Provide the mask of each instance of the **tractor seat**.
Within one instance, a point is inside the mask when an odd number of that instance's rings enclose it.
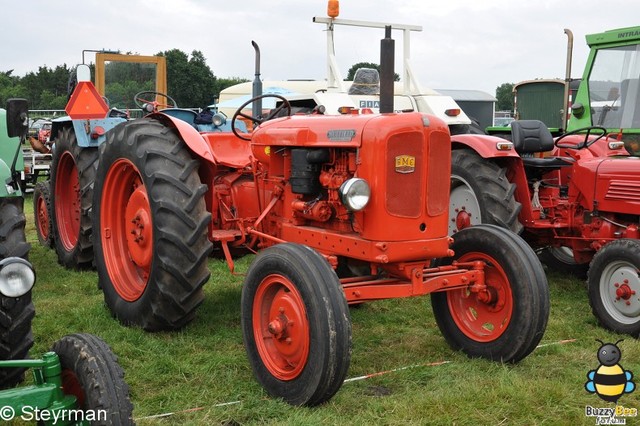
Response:
[[[556,156],[546,157],[534,157],[532,154],[551,151],[554,147],[554,140],[549,130],[544,123],[538,120],[516,120],[511,123],[512,139],[516,152],[521,156],[524,165],[528,168],[543,169],[544,172],[561,169],[559,168],[573,165],[574,161],[571,157],[560,157]]]

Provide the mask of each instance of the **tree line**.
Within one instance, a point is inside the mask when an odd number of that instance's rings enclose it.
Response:
[[[224,88],[249,80],[237,77],[225,78],[216,77],[207,63],[202,51],[194,50],[190,55],[178,49],[173,49],[156,54],[166,58],[168,95],[172,97],[180,107],[202,107],[212,104]],[[31,110],[64,109],[69,97],[70,77],[76,67],[63,64],[52,68],[42,66],[22,77],[13,75],[13,70],[0,71],[0,106],[4,106],[9,98],[27,98]],[[122,108],[135,108],[133,101],[134,95],[140,91],[155,90],[155,71],[153,65],[118,62],[106,63],[105,77],[106,75],[105,95],[111,107]],[[513,83],[505,83],[496,88],[496,110],[513,110]],[[360,62],[350,67],[346,80],[353,80],[355,72],[359,67],[379,68],[379,64]],[[396,72],[394,80],[399,81],[400,77]],[[93,76],[94,65],[90,64]]]
[[[504,83],[496,88],[496,92],[495,96],[497,100],[495,108],[496,111],[514,111],[514,98],[513,91],[514,83]]]
[[[180,107],[202,107],[212,104],[224,88],[249,80],[236,77],[228,78],[220,78],[215,76],[201,51],[195,50],[190,55],[178,49],[173,49],[156,54],[166,58],[167,68],[167,87],[168,93]],[[0,71],[0,106],[4,106],[9,98],[24,98],[28,100],[30,109],[37,110],[63,109],[68,101],[71,78],[76,67],[64,64],[51,68],[41,65],[37,71],[29,72],[22,77],[13,75],[13,70]],[[111,107],[122,108],[134,108],[133,99],[136,93],[146,90],[155,90],[155,69],[153,65],[118,62],[110,62],[105,65],[105,96]],[[89,64],[93,75],[94,75],[94,64]]]

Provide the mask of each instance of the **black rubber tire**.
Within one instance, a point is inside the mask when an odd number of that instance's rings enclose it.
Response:
[[[93,192],[99,155],[98,148],[94,147],[80,147],[72,127],[66,127],[60,131],[55,141],[55,148],[51,168],[51,191],[52,197],[51,220],[54,243],[59,263],[67,268],[76,269],[87,269],[92,267],[94,258],[91,215],[93,199]],[[69,153],[74,160],[78,174],[80,201],[80,224],[77,242],[73,248],[66,248],[60,237],[59,221],[56,213],[57,209],[68,209],[72,206],[60,206],[56,190],[58,179],[62,179],[61,184],[65,191],[73,190],[66,185],[69,176],[60,176],[58,170],[60,159],[65,152]]]
[[[325,259],[314,250],[302,245],[287,243],[268,248],[260,252],[251,265],[244,282],[241,301],[243,340],[252,369],[257,380],[272,397],[281,398],[293,405],[316,406],[330,399],[338,390],[344,381],[349,367],[351,354],[351,324],[349,310],[345,296],[336,274]],[[290,380],[280,380],[269,371],[260,355],[256,342],[253,323],[253,308],[257,291],[263,280],[273,274],[280,274],[290,281],[299,293],[304,302],[309,328],[309,353],[303,370],[295,377]]]
[[[99,285],[103,290],[105,301],[114,316],[126,325],[139,326],[148,331],[174,330],[183,327],[195,317],[196,309],[204,299],[202,287],[211,276],[206,264],[213,247],[206,234],[212,216],[206,209],[204,197],[208,187],[201,183],[198,173],[199,161],[195,160],[175,129],[165,126],[155,119],[145,118],[121,124],[109,133],[106,142],[100,146],[100,162],[97,173],[94,202],[95,208],[94,222],[97,229],[103,229],[100,215],[105,178],[111,166],[119,159],[126,159],[133,163],[142,175],[143,183],[149,196],[153,234],[153,250],[151,269],[144,292],[137,300],[131,302],[126,300],[117,292],[105,262],[104,235],[98,233],[95,239],[96,263]],[[125,256],[129,253],[118,253]]]
[[[640,337],[640,315],[635,315],[640,305],[640,277],[638,273],[640,269],[640,241],[633,239],[620,239],[609,243],[599,250],[591,261],[587,279],[589,300],[593,313],[603,327],[612,331],[630,335],[634,337]],[[635,291],[634,295],[627,299],[631,305],[626,305],[626,299],[616,300],[614,283],[622,284],[626,279],[631,290]]]
[[[476,225],[480,223],[493,224],[510,230],[518,234],[522,232],[524,226],[518,221],[518,216],[522,207],[520,203],[515,200],[514,194],[516,186],[506,178],[506,169],[489,160],[485,160],[472,150],[466,149],[457,149],[452,151],[451,174],[451,193],[457,188],[466,187],[473,195],[480,209],[479,218],[476,211],[472,213],[477,219],[472,221],[471,225]],[[455,224],[456,213],[454,204],[454,197],[451,197],[450,206],[450,223]],[[458,231],[455,229],[451,234]]]
[[[26,241],[25,227],[26,223],[26,218],[24,214],[24,197],[6,197],[0,199],[0,259],[11,257],[19,257],[27,260],[31,246]]]
[[[492,341],[483,342],[472,338],[462,332],[452,317],[447,299],[456,293],[447,291],[433,293],[431,297],[433,310],[436,321],[443,335],[451,347],[456,350],[461,350],[471,357],[480,357],[497,361],[514,363],[521,360],[534,350],[544,335],[549,315],[550,305],[548,283],[541,264],[533,250],[518,236],[502,228],[492,225],[478,225],[463,230],[455,234],[452,248],[456,253],[454,258],[440,259],[437,264],[448,264],[467,253],[479,253],[487,255],[496,261],[505,273],[512,293],[512,302],[513,310],[507,327],[502,334]]]
[[[540,260],[548,267],[552,270],[570,274],[582,279],[586,278],[589,267],[589,263],[580,264],[576,263],[571,254],[562,247],[547,247],[540,252],[539,255]]]
[[[53,234],[51,222],[51,208],[50,185],[50,180],[37,182],[34,188],[33,195],[34,217],[35,228],[38,240],[42,246],[49,248],[53,247]],[[39,217],[40,213],[39,209],[40,199],[44,204],[47,214],[48,222],[47,220],[48,232],[43,233],[43,230],[39,224],[41,219],[45,219]]]
[[[0,360],[27,359],[29,350],[34,342],[31,327],[32,320],[35,315],[31,291],[18,298],[11,298],[0,295]],[[20,197],[0,198],[0,259],[14,256],[28,259],[30,245],[26,242],[25,233],[26,218],[23,212],[24,199]],[[11,387],[21,382],[24,378],[24,368],[1,368],[0,373],[0,388]]]
[[[129,388],[124,379],[124,372],[109,346],[102,340],[92,334],[73,334],[66,336],[54,343],[51,350],[57,354],[60,360],[63,376],[63,389],[66,393],[78,396],[78,409],[95,413],[99,420],[91,423],[93,425],[134,425],[132,416],[133,408],[129,394]],[[73,391],[64,385],[72,385]],[[81,397],[75,392],[82,392]]]

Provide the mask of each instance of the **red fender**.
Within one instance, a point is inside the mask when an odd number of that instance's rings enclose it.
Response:
[[[460,134],[451,136],[453,149],[457,149],[467,147],[475,151],[483,158],[510,157],[515,157],[519,158],[518,154],[515,150],[512,143],[505,139],[493,136],[486,135],[466,134]],[[503,144],[507,143],[510,144],[510,149],[506,150],[498,150],[498,143]]]
[[[149,113],[148,117],[154,118],[162,122],[166,125],[176,128],[184,141],[193,153],[214,165],[216,165],[216,163],[213,151],[207,140],[191,125],[180,119],[159,112],[150,114]]]

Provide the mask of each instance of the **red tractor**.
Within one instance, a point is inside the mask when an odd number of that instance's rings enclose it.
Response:
[[[452,169],[452,209],[450,213],[450,223],[454,232],[491,218],[501,218],[505,224],[512,219],[523,228],[523,236],[535,249],[546,249],[544,259],[550,266],[580,274],[588,272],[589,299],[594,313],[602,325],[614,331],[638,336],[640,332],[640,184],[640,159],[629,156],[622,143],[611,137],[605,128],[596,126],[569,132],[554,141],[549,130],[542,122],[534,120],[522,120],[512,122],[512,138],[516,156],[499,158],[490,163],[469,149],[454,150]],[[498,179],[510,190],[495,198]],[[553,154],[545,157],[531,155],[541,153]],[[516,205],[513,209],[504,208],[505,205]],[[490,179],[495,185],[485,184]]]
[[[640,337],[640,160],[631,148],[637,143],[640,126],[640,91],[637,76],[640,65],[639,32],[627,28],[587,36],[591,51],[573,106],[567,132],[555,140],[542,122],[534,120],[518,120],[511,123],[511,141],[484,136],[456,135],[453,140],[450,210],[450,234],[479,223],[495,224],[521,233],[549,267],[584,275],[588,272],[588,294],[593,313],[605,328]]]
[[[449,174],[451,145],[449,131],[443,120],[419,112],[368,114],[352,112],[343,116],[291,115],[290,104],[282,97],[283,104],[264,118],[244,115],[242,105],[232,119],[233,133],[199,132],[184,111],[166,110],[115,126],[101,146],[93,199],[96,265],[106,304],[121,322],[153,331],[180,328],[192,320],[203,298],[202,286],[210,279],[206,261],[214,248],[224,254],[232,271],[234,251],[259,251],[245,277],[241,301],[243,340],[256,378],[270,394],[295,405],[318,405],[335,395],[346,376],[351,354],[351,324],[348,305],[382,299],[431,294],[435,318],[446,340],[456,350],[497,361],[516,362],[527,356],[542,339],[549,313],[549,294],[545,274],[533,250],[517,235],[496,226],[477,226],[448,237]],[[235,130],[240,116],[256,124],[251,134]],[[385,84],[382,106],[392,104],[393,84]],[[383,77],[392,83],[393,63],[383,59]]]

